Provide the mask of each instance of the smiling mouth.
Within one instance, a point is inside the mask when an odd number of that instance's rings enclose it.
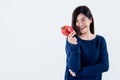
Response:
[[[79,29],[82,30],[87,27],[85,26]]]

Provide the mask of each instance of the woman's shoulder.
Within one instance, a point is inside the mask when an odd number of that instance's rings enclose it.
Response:
[[[102,35],[96,34],[96,38],[97,37],[101,39],[105,39],[106,38]]]
[[[96,37],[98,39],[101,41],[105,41],[105,37],[102,35],[97,34]]]

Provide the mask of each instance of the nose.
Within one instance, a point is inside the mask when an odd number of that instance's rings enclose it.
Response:
[[[82,26],[83,24],[84,23],[80,22],[79,21],[78,26]]]

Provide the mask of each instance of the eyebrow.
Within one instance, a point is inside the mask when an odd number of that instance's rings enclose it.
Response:
[[[87,17],[83,17],[79,20],[85,19]],[[78,20],[77,18],[76,21]]]

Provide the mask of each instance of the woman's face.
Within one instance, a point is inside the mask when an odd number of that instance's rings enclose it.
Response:
[[[90,19],[85,16],[85,15],[81,13],[77,16],[76,21],[76,26],[80,28],[81,35],[82,34],[86,34],[84,33],[90,32],[90,25],[92,22],[92,18],[90,18]]]

